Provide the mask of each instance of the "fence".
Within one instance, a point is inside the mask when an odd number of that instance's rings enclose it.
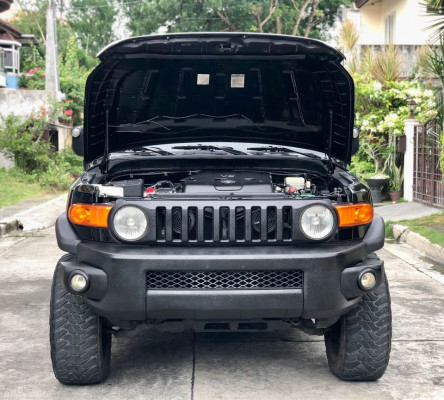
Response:
[[[421,125],[416,126],[414,132],[414,165],[413,188],[413,200],[438,207],[444,208],[444,185],[442,182],[442,172],[440,166],[441,143],[440,142],[441,127],[438,121],[433,120]]]

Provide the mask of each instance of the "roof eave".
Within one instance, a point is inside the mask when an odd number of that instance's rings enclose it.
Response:
[[[22,33],[16,28],[10,24],[5,21],[1,19],[0,20],[0,29],[6,32],[8,32],[12,35],[18,39],[19,38],[22,36]]]
[[[368,0],[355,0],[355,5],[357,8],[361,8],[362,7],[370,1]]]
[[[12,0],[0,0],[0,12],[3,12],[9,9],[12,3]]]

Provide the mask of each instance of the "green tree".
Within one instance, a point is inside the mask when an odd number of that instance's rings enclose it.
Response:
[[[81,123],[83,115],[84,95],[84,90],[87,77],[91,71],[84,66],[80,65],[78,57],[78,47],[76,37],[72,36],[68,41],[67,49],[65,54],[59,56],[59,65],[60,87],[62,92],[71,103],[72,116],[75,126]]]
[[[15,0],[15,3],[19,6],[21,11],[13,22],[13,25],[25,34],[33,34],[44,49],[44,47],[46,40],[46,18],[45,13],[48,6],[48,0]]]
[[[90,55],[95,55],[104,47],[116,39],[113,27],[117,14],[118,10],[115,2],[107,0],[71,0],[69,8],[66,9],[66,17],[69,25],[76,33],[83,49]]]
[[[162,29],[168,32],[211,31],[234,31],[278,33],[311,37],[322,37],[333,22],[340,6],[350,4],[350,0],[181,0],[147,0],[141,3],[135,3],[130,0],[120,0],[128,20],[128,27],[134,35],[140,35],[154,33]]]
[[[77,36],[80,46],[76,52],[81,66],[91,68],[96,65],[95,56],[100,49],[115,39],[112,27],[114,21],[116,10],[114,3],[103,0],[76,0],[66,5],[63,0],[58,1],[57,22],[58,48],[60,54],[64,55],[67,50],[68,41],[72,36]],[[15,0],[21,11],[12,23],[24,34],[33,34],[39,42],[38,50],[41,54],[45,54],[46,34],[46,13],[48,5],[48,0]],[[22,60],[25,64],[22,70],[27,67],[27,60],[30,56],[28,49],[22,48],[23,55]]]
[[[427,14],[432,17],[435,17],[429,28],[433,31],[432,37],[435,41],[444,35],[444,0],[425,0],[424,4],[426,7]]]

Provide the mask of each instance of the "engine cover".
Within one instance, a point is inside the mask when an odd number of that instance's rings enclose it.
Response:
[[[184,193],[209,193],[220,192],[262,193],[273,193],[273,187],[271,175],[267,173],[243,171],[207,171],[195,174],[182,180]]]

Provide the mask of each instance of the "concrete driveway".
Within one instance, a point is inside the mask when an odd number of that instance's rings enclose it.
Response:
[[[269,334],[163,334],[154,332],[131,339],[113,339],[112,374],[104,384],[86,387],[67,387],[58,383],[53,375],[49,355],[48,324],[50,286],[54,266],[62,253],[57,247],[52,227],[30,238],[5,237],[0,242],[0,399],[108,399],[193,399],[197,400],[222,399],[444,399],[444,286],[384,249],[379,255],[385,260],[392,293],[394,324],[394,337],[390,365],[384,377],[375,383],[350,383],[338,381],[328,370],[322,338],[305,335],[295,330]]]

